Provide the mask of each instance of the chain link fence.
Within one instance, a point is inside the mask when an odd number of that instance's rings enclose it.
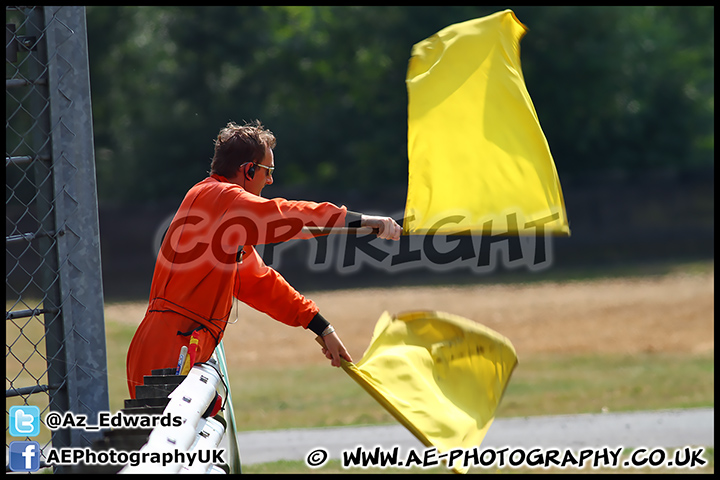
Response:
[[[89,424],[96,424],[97,412],[109,410],[106,345],[104,323],[99,237],[85,7],[6,7],[6,419],[12,406],[38,406],[41,419],[51,410],[86,415]],[[18,429],[11,433],[9,421],[6,425],[6,449],[13,440],[35,440],[45,452],[50,447],[89,447],[101,433],[72,429],[55,430],[51,436],[45,428],[35,437],[18,438]],[[68,468],[55,468],[56,473],[71,472]]]

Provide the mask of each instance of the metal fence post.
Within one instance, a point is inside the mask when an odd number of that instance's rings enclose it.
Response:
[[[58,7],[45,7],[46,35],[47,42],[52,154],[53,162],[55,217],[57,231],[63,233],[57,237],[60,291],[62,300],[63,332],[66,367],[66,391],[68,408],[75,413],[86,414],[94,423],[98,411],[109,410],[107,368],[97,199],[85,7]],[[90,435],[82,430],[70,430],[69,446],[90,446],[90,437],[97,438],[97,432]]]
[[[109,410],[107,364],[98,216],[85,7],[6,7],[6,280],[6,410],[11,403],[40,406],[43,416],[49,411],[70,412],[87,416],[88,424],[96,424],[98,412]],[[103,432],[87,432],[81,429],[65,429],[52,432],[52,447],[89,447]],[[76,469],[70,467],[55,467],[56,473],[70,473]]]

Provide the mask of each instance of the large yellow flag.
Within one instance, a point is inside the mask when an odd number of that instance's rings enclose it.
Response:
[[[519,43],[527,30],[510,9],[488,16],[452,25],[413,46],[407,73],[409,181],[403,233],[445,233],[534,234],[540,231],[568,236],[569,229],[559,180],[548,144],[539,124],[539,120],[525,85],[520,63]]]
[[[498,333],[476,322],[447,313],[432,311],[418,311],[391,316],[386,311],[377,322],[371,343],[360,361],[355,364],[343,361],[343,369],[427,447],[436,447],[440,455],[455,449],[471,449],[480,445],[494,419],[496,409],[517,363],[517,355],[510,341]],[[452,465],[457,472],[465,472],[460,459]]]

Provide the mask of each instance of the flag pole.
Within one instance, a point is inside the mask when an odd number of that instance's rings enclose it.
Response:
[[[309,234],[314,236],[318,236],[330,234],[353,234],[357,235],[378,234],[379,230],[378,228],[368,227],[333,227],[329,228],[321,227],[315,227],[303,226],[302,231],[303,234]]]

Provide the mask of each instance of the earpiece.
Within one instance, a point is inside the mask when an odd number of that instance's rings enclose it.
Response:
[[[255,163],[252,163],[248,168],[245,175],[248,180],[252,180],[254,178],[256,167],[255,168]]]

